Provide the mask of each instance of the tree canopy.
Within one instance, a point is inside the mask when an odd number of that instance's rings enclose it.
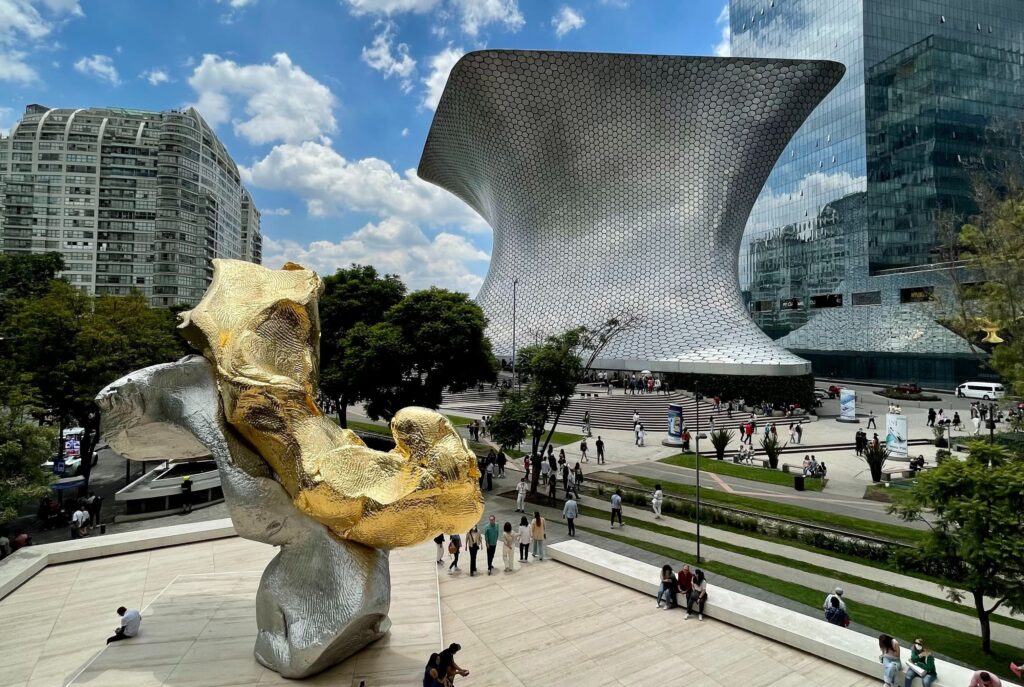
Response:
[[[902,559],[912,558],[920,569],[929,569],[947,579],[956,581],[958,588],[947,588],[949,598],[960,601],[964,589],[972,598],[981,627],[982,650],[991,653],[990,615],[1002,605],[1015,612],[1024,611],[1024,459],[986,442],[972,442],[967,460],[948,460],[919,476],[909,493],[898,499],[890,509],[906,521],[921,520],[929,525],[929,534],[917,549],[901,554]]]

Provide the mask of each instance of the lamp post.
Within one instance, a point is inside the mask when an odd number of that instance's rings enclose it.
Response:
[[[513,278],[513,311],[512,334],[512,371],[514,383],[515,383],[517,388],[519,388],[518,378],[516,374],[516,327],[517,293],[518,278]]]
[[[994,432],[996,420],[996,414],[998,407],[997,403],[991,402],[989,404],[989,409],[987,421],[990,432],[990,444],[994,444]]]
[[[695,450],[696,482],[696,550],[697,564],[699,565],[701,561],[700,544],[700,459],[699,445],[701,433],[699,424],[700,410],[699,405],[700,397],[698,389],[698,384],[695,378],[694,385],[694,392],[696,404]]]

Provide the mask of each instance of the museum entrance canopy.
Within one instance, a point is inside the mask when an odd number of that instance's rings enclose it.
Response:
[[[489,319],[488,333],[499,356],[513,352],[513,280],[517,280],[516,322],[520,333],[548,335],[581,325],[595,326],[614,316],[637,315],[642,323],[609,343],[597,367],[722,374],[789,375],[809,373],[811,364],[774,344],[750,319],[739,290],[738,251],[748,214],[777,158],[800,125],[843,75],[844,67],[836,62],[521,51],[481,51],[465,55],[452,70],[417,167],[420,177],[452,192],[479,212],[494,230],[492,264],[477,299]]]

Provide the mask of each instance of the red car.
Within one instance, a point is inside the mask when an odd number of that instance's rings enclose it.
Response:
[[[922,390],[920,386],[916,383],[903,383],[896,386],[895,389],[898,392],[906,394],[919,394]]]

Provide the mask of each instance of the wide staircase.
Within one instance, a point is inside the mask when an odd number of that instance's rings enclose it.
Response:
[[[602,387],[587,385],[580,385],[558,425],[566,431],[577,431],[582,424],[584,413],[589,410],[592,430],[605,429],[631,430],[633,426],[632,416],[635,410],[640,416],[640,421],[648,432],[667,432],[667,408],[670,403],[679,404],[683,409],[684,423],[692,432],[697,426],[698,404],[689,393],[623,395],[621,390],[613,390],[613,395],[606,395]],[[501,408],[497,389],[487,388],[483,391],[472,390],[455,394],[443,394],[442,411],[478,415],[492,415]],[[742,413],[734,409],[731,420],[726,410],[712,411],[713,405],[706,400],[699,403],[699,429],[706,431],[711,428],[711,418],[714,417],[714,427],[735,429],[749,417],[749,409]],[[773,418],[782,427],[788,426],[790,419]],[[758,417],[758,425],[762,425],[765,419]]]

